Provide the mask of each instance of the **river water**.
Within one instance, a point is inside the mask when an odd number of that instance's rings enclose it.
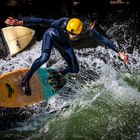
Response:
[[[137,15],[120,21],[116,20],[112,22],[112,17],[107,17],[111,24],[101,26],[106,32],[107,34],[116,45],[129,56],[129,64],[127,65],[121,61],[116,53],[109,49],[105,49],[104,46],[99,46],[95,48],[87,48],[75,50],[80,66],[80,72],[77,74],[70,74],[66,85],[63,90],[62,94],[53,96],[48,102],[48,104],[44,101],[39,104],[19,109],[12,110],[10,109],[0,108],[0,114],[1,118],[0,125],[0,140],[9,140],[13,139],[26,140],[100,140],[140,140],[140,74],[140,56],[139,52],[140,38],[139,33],[137,30]],[[4,59],[0,59],[0,74],[4,73],[17,68],[30,67],[34,60],[40,55],[41,45],[42,41],[35,43],[31,48],[19,54],[15,58],[8,57]],[[53,50],[48,65],[57,66],[65,65],[65,63],[62,59],[57,50]],[[48,114],[48,105],[50,111],[53,113]],[[63,106],[68,106],[68,108],[63,108]],[[54,114],[53,110],[58,110]]]

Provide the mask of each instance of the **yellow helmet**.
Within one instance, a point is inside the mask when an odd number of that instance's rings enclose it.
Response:
[[[69,20],[66,26],[66,30],[71,33],[74,34],[78,35],[79,34],[81,33],[83,26],[83,25],[82,21],[77,18],[73,18]]]

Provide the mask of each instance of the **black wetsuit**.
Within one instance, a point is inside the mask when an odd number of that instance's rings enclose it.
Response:
[[[73,50],[70,45],[70,41],[68,37],[68,34],[66,30],[66,26],[69,19],[70,18],[61,18],[57,20],[51,19],[33,18],[22,18],[23,21],[26,26],[41,24],[45,24],[49,25],[50,28],[44,33],[42,45],[42,52],[40,57],[34,61],[34,62],[31,67],[29,72],[28,72],[24,78],[23,83],[27,83],[24,85],[28,85],[27,82],[29,82],[30,79],[34,72],[43,64],[48,61],[49,58],[51,53],[52,47],[55,47],[60,53],[66,62],[67,62],[68,66],[62,69],[61,73],[63,74],[72,73],[78,73],[79,71],[79,67],[77,59]],[[96,29],[90,30],[90,32],[87,28],[87,31],[90,37],[95,39],[102,43],[113,50],[117,52],[120,50],[108,39],[97,32]]]
[[[65,29],[67,22],[70,19],[66,18],[61,18],[57,20],[49,19],[31,18],[26,18],[22,20],[24,20],[25,24],[26,25],[41,24],[39,23],[45,24],[45,23],[50,25],[50,27],[44,34],[42,44],[42,51],[41,56],[37,59],[36,59],[32,65],[30,70],[27,74],[26,76],[26,80],[30,80],[30,79],[34,72],[35,71],[43,64],[48,61],[49,58],[51,53],[52,47],[55,47],[60,53],[64,59],[68,64],[68,66],[62,69],[61,72],[62,74],[71,73],[78,73],[79,71],[79,67],[77,59],[73,50],[73,48],[71,48],[69,42],[68,35]]]

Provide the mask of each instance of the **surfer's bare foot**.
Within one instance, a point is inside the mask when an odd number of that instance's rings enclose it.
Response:
[[[30,96],[31,96],[31,90],[29,84],[29,82],[28,81],[24,81],[23,79],[22,84],[22,88],[24,92],[25,95]]]

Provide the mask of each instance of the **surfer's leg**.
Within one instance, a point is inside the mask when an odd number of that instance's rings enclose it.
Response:
[[[66,62],[67,62],[68,66],[64,67],[61,72],[64,76],[66,74],[69,73],[78,73],[79,71],[79,65],[76,57],[74,52],[72,48],[70,47],[65,46],[65,50],[63,52],[59,50],[59,51]]]
[[[31,94],[30,85],[29,87],[29,82],[32,76],[37,69],[46,62],[47,62],[50,56],[52,45],[52,37],[46,33],[46,35],[45,33],[43,37],[42,48],[42,52],[40,57],[34,61],[34,62],[31,67],[29,71],[22,80],[22,86],[25,94],[30,96]]]

